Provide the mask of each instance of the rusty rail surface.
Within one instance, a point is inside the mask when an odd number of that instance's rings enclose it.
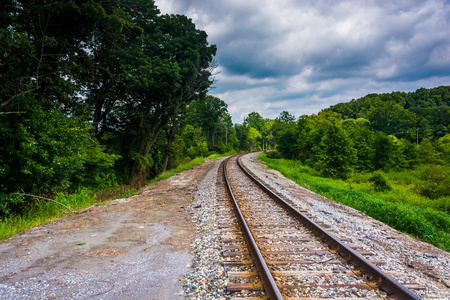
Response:
[[[253,181],[273,199],[280,204],[291,213],[294,217],[311,230],[315,232],[321,239],[350,263],[361,270],[366,275],[368,279],[374,281],[382,289],[387,292],[389,296],[395,297],[397,299],[422,299],[411,291],[365,258],[359,254],[319,225],[304,214],[299,211],[275,193],[255,177],[240,161],[241,157],[237,159],[238,164],[245,174]]]
[[[270,299],[283,299],[283,298],[269,269],[253,237],[235,198],[230,185],[228,179],[226,172],[226,167],[228,160],[232,157],[230,157],[224,161],[223,166],[223,173],[227,187],[228,192],[232,201],[233,206],[239,223],[244,236],[255,263],[266,294],[268,295]]]

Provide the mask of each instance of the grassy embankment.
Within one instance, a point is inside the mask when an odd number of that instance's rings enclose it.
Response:
[[[446,251],[450,251],[450,233],[449,196],[434,201],[414,193],[418,179],[414,177],[414,172],[391,172],[387,174],[392,187],[391,191],[375,192],[369,180],[371,174],[359,174],[346,181],[320,177],[315,170],[303,165],[298,161],[282,159],[269,159],[264,153],[258,156],[268,167],[279,171],[286,177],[311,190],[332,200],[354,208],[400,231],[430,243]]]
[[[69,215],[71,211],[61,205],[51,201],[40,199],[36,199],[36,204],[31,208],[27,214],[12,217],[5,219],[0,219],[0,241],[4,239],[25,231],[31,228],[45,224],[54,221],[58,218]],[[56,195],[53,200],[65,205],[74,211],[80,210],[95,205],[102,205],[111,200],[128,197],[135,194],[135,190],[130,186],[129,187],[119,186],[100,191],[95,191],[84,189],[75,193],[60,193]],[[171,170],[165,172],[149,182],[150,183],[165,179],[172,176],[177,173],[187,170],[204,163],[204,158],[196,158]]]

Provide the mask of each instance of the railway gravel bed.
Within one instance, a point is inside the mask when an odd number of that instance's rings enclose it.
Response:
[[[306,189],[287,179],[278,172],[267,168],[256,159],[257,153],[244,156],[243,162],[253,173],[264,180],[275,190],[294,202],[300,207],[308,209],[313,217],[330,227],[330,231],[339,236],[347,236],[358,243],[365,250],[375,253],[371,260],[378,260],[387,262],[381,268],[400,282],[415,282],[425,286],[425,290],[414,290],[422,299],[450,299],[450,254],[422,241],[414,239],[400,232],[353,209],[329,200]],[[228,267],[224,268],[223,261],[230,259],[223,257],[221,246],[221,221],[217,216],[220,205],[220,197],[217,193],[217,169],[220,163],[218,162],[201,184],[191,208],[192,212],[192,220],[196,227],[196,231],[199,237],[192,246],[195,256],[192,266],[192,272],[184,279],[185,299],[228,299],[238,296],[247,296],[248,292],[239,294],[227,292],[227,283],[236,282],[236,278],[227,277],[230,274],[234,274],[245,271],[254,272],[254,267],[250,265]],[[315,266],[302,265],[301,269],[293,268],[294,271],[322,272],[328,270],[345,273],[345,270],[332,264],[313,265]],[[314,280],[313,274],[310,280]]]
[[[329,226],[334,234],[349,237],[363,246],[365,250],[375,253],[372,259],[387,262],[379,267],[385,271],[391,272],[391,276],[401,282],[414,281],[426,287],[423,291],[417,290],[413,291],[423,299],[450,299],[450,254],[431,245],[410,237],[362,213],[351,208],[329,200],[306,189],[287,179],[276,171],[267,169],[263,164],[256,159],[257,152],[243,157],[242,162],[257,176],[262,179],[278,192],[292,201],[298,206],[308,210],[313,217]],[[405,277],[396,277],[400,274]]]

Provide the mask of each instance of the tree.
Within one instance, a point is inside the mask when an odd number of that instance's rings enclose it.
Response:
[[[328,122],[327,122],[323,137],[320,143],[321,149],[319,156],[320,161],[319,164],[321,172],[324,176],[336,178],[341,178],[346,179],[352,170],[352,167],[356,159],[356,151],[353,147],[352,142],[345,130],[344,130],[338,125]]]
[[[419,145],[419,158],[423,164],[431,164],[435,162],[436,161],[434,148],[430,140],[428,139],[423,139]]]
[[[83,62],[89,51],[85,44],[90,38],[96,24],[90,9],[92,2],[60,1],[32,1],[12,1],[1,9],[1,14],[9,16],[1,21],[5,26],[0,31],[0,58],[1,62],[0,69],[1,84],[0,123],[1,183],[0,192],[9,193],[18,191],[22,189],[31,193],[54,193],[63,189],[75,189],[80,184],[102,184],[103,177],[111,174],[110,168],[119,156],[106,154],[103,149],[91,136],[87,118],[88,113],[80,95],[81,81],[77,80],[84,67]]]
[[[295,145],[297,141],[297,137],[296,133],[294,129],[287,129],[281,134],[277,140],[277,149],[281,154],[284,157],[290,159],[294,159],[296,154],[295,148],[294,145]]]
[[[372,147],[375,149],[374,160],[374,165],[376,170],[382,169],[386,169],[390,168],[391,164],[391,158],[393,150],[393,141],[385,133],[379,132],[375,134]]]
[[[253,151],[255,150],[256,142],[258,138],[261,138],[261,133],[256,129],[252,127],[248,127],[248,139],[250,142],[251,147],[251,151]]]
[[[446,134],[446,135],[438,139],[438,140],[436,143],[436,149],[440,154],[442,159],[445,163],[450,164],[450,134]]]
[[[179,16],[161,16],[160,27],[164,37],[172,37],[167,41],[161,40],[164,50],[160,57],[151,56],[154,60],[142,60],[139,68],[129,70],[130,88],[129,92],[132,100],[127,107],[127,112],[132,112],[131,127],[134,132],[138,132],[135,148],[138,149],[138,159],[134,159],[132,171],[132,177],[141,177],[141,171],[145,168],[143,164],[159,134],[176,110],[192,101],[197,97],[205,92],[212,82],[210,77],[211,75],[210,64],[217,47],[208,45],[206,33],[197,29],[189,18],[177,15]],[[161,67],[155,72],[154,61],[159,62],[163,59]],[[154,46],[149,48],[153,50]],[[154,55],[150,50],[150,54]]]
[[[189,114],[187,118],[189,123],[201,128],[207,139],[208,144],[210,149],[213,149],[215,147],[217,140],[217,135],[221,129],[221,125],[224,117],[227,111],[227,104],[219,98],[209,95],[205,95],[207,96],[194,100],[189,106]]]
[[[264,119],[259,113],[255,112],[250,112],[246,118],[244,118],[244,122],[243,125],[251,127],[258,130],[259,132],[261,129],[262,124],[264,120]]]
[[[260,129],[262,141],[262,151],[267,150],[269,140],[271,139],[271,129],[274,123],[274,121],[269,119],[263,119],[260,125]]]
[[[320,143],[325,127],[323,126],[324,122],[318,122],[317,116],[313,115],[311,116],[303,115],[299,117],[297,124],[297,134],[298,138],[295,147],[296,157],[302,160],[302,162],[310,166],[314,166],[318,160],[317,156],[320,151]]]
[[[368,118],[370,121],[374,129],[378,131],[383,131],[384,133],[394,135],[398,137],[408,137],[411,129],[413,129],[416,122],[416,118],[414,114],[401,107],[399,104],[392,102],[384,102],[380,100],[374,103],[377,106],[372,106],[368,114]]]
[[[374,132],[371,128],[370,123],[367,119],[359,118],[355,120],[353,119],[347,119],[342,121],[342,127],[349,135],[353,142],[353,146],[356,150],[357,158],[355,164],[355,168],[361,171],[366,170],[373,170],[374,167],[373,162],[375,151],[373,147]]]
[[[275,122],[281,123],[287,125],[293,125],[295,122],[295,116],[291,115],[288,111],[282,111],[279,116],[275,120]]]
[[[234,127],[238,141],[239,141],[240,149],[245,151],[250,150],[249,137],[248,139],[249,133],[249,127],[245,126],[241,124],[235,124]]]

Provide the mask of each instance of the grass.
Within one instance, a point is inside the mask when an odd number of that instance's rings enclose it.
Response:
[[[42,225],[55,220],[60,217],[65,216],[71,212],[61,205],[54,202],[39,199],[35,199],[36,202],[26,215],[16,215],[2,220],[0,224],[0,240],[5,239],[34,227]],[[82,190],[78,192],[69,194],[63,193],[58,193],[54,200],[67,206],[74,210],[82,209],[88,207],[97,203],[97,198],[94,192],[86,190]]]
[[[394,183],[391,191],[374,193],[368,179],[371,174],[356,174],[350,181],[336,180],[319,177],[317,172],[297,161],[282,159],[271,159],[262,154],[258,156],[268,167],[279,171],[286,177],[311,190],[332,200],[354,208],[400,231],[430,243],[446,251],[450,251],[450,217],[447,212],[438,210],[431,204],[432,200],[412,194],[411,188],[403,183]],[[414,178],[410,178],[410,184],[414,183]]]
[[[234,150],[227,152],[222,154],[218,153],[211,154],[211,155],[206,158],[212,160],[220,157],[229,156],[237,154],[238,153]]]
[[[205,161],[203,157],[198,157],[186,163],[182,164],[175,168],[162,173],[155,178],[149,181],[149,183],[153,183],[161,180],[166,179],[176,174],[186,170],[191,169],[204,163],[204,161]]]
[[[0,241],[30,229],[37,226],[41,226],[47,223],[52,222],[61,217],[67,216],[70,212],[61,205],[50,201],[36,199],[32,209],[30,209],[28,214],[2,219],[0,223]],[[130,197],[137,192],[130,186],[120,186],[118,187],[113,187],[100,191],[90,191],[86,189],[73,193],[60,193],[53,199],[69,207],[73,210],[78,210],[86,208],[95,204],[100,205],[112,199],[116,199]],[[174,169],[164,172],[148,183],[151,183],[168,178],[180,172],[187,170],[204,163],[204,158],[195,158],[189,162],[181,165]]]

